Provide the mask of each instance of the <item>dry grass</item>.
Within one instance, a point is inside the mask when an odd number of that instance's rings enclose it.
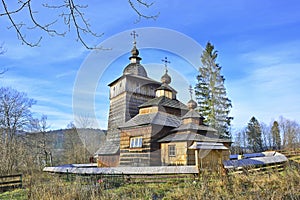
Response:
[[[30,199],[34,200],[38,199],[57,200],[94,200],[99,199],[103,200],[108,199],[180,199],[229,199],[292,199],[300,199],[300,179],[299,168],[288,167],[285,171],[270,173],[262,175],[261,174],[245,175],[220,176],[216,175],[208,174],[201,176],[195,181],[189,180],[171,183],[149,184],[127,184],[117,188],[109,189],[103,189],[100,184],[92,184],[82,183],[79,178],[72,181],[66,181],[65,176],[61,177],[44,173],[31,176],[25,176],[24,183],[26,188],[25,193],[21,189],[22,197],[19,195],[17,199]],[[8,193],[0,195],[0,199],[14,199]]]

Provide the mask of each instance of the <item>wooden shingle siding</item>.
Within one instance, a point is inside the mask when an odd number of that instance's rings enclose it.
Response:
[[[124,130],[121,131],[120,148],[121,151],[120,156],[120,166],[149,166],[150,164],[150,152],[151,154],[150,143],[151,133],[152,129],[151,126],[144,126],[142,127],[137,127],[132,129]],[[133,137],[142,137],[142,147],[135,148],[131,148],[130,145],[130,138]]]

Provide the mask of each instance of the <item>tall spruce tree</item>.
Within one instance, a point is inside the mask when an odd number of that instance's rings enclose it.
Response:
[[[258,121],[255,117],[253,117],[249,120],[251,121],[248,123],[247,129],[246,131],[248,144],[250,148],[251,148],[253,152],[259,152],[263,150],[262,133],[261,127],[259,122]]]
[[[221,74],[221,67],[216,61],[218,54],[213,45],[209,41],[201,56],[201,60],[202,66],[199,67],[199,74],[197,77],[198,82],[195,87],[195,92],[196,98],[198,102],[199,107],[199,111],[205,118],[205,123],[214,128],[218,130],[219,134],[224,137],[231,137],[230,130],[230,123],[233,118],[228,115],[232,106],[231,101],[227,96],[226,89],[224,85],[225,79]]]
[[[279,123],[276,121],[274,121],[271,129],[272,137],[272,145],[274,149],[280,149],[281,145],[281,138],[280,134]]]

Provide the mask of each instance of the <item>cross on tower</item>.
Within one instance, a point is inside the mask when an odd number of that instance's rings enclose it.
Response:
[[[160,61],[164,62],[165,66],[166,72],[168,71],[167,68],[167,64],[168,64],[172,63],[166,59],[168,58],[166,57]]]
[[[137,35],[136,31],[131,31],[133,32],[129,35],[133,36],[134,42],[132,43],[136,44],[136,37],[138,37],[138,33]]]
[[[189,87],[190,96],[192,100],[192,95],[194,90],[193,89],[191,85]]]

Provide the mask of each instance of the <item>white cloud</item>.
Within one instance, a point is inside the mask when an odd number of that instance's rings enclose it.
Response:
[[[62,78],[76,74],[78,72],[75,70],[69,70],[67,71],[66,71],[62,73],[56,75],[55,77],[59,79],[60,78]]]
[[[247,76],[235,81],[227,82],[231,97],[233,101],[233,106],[232,114],[235,118],[233,124],[239,127],[245,126],[253,115],[263,122],[267,123],[272,119],[276,118],[281,115],[294,119],[299,117],[300,104],[296,102],[300,99],[299,87],[300,83],[300,61],[299,57],[294,57],[290,58],[291,55],[299,54],[299,50],[295,50],[295,48],[289,48],[283,49],[282,46],[290,46],[285,44],[262,49],[242,55],[246,62],[249,61],[253,63],[247,70]]]

